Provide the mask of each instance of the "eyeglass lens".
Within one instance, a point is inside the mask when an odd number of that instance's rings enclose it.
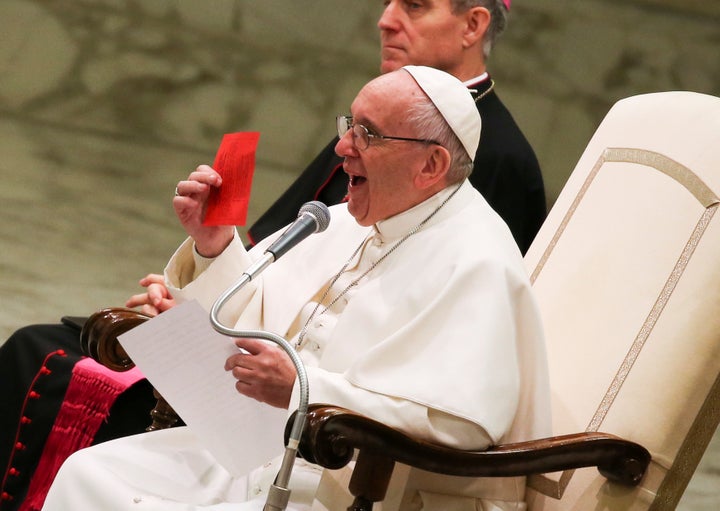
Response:
[[[338,136],[341,138],[352,128],[352,134],[353,142],[358,149],[363,150],[369,148],[369,134],[367,128],[361,125],[352,123],[352,117],[344,116],[337,116],[337,124]]]

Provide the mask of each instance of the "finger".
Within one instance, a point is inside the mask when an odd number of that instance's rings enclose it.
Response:
[[[252,356],[242,353],[238,353],[230,356],[226,361],[224,367],[226,371],[233,371],[237,368],[251,369],[251,361]]]
[[[221,175],[218,172],[208,165],[199,165],[194,172],[190,173],[189,179],[196,179],[211,185],[218,185],[221,183],[222,179]]]
[[[167,290],[164,284],[153,283],[148,285],[147,290],[148,299],[150,303],[157,307],[166,296],[167,294]]]
[[[177,194],[172,201],[181,201],[185,198],[195,196],[200,194],[207,193],[211,185],[201,181],[193,180],[188,180],[184,181],[180,181],[176,187]]]
[[[174,299],[163,299],[156,307],[159,313],[163,312],[168,310],[176,305],[176,303]]]
[[[164,284],[165,280],[163,275],[159,274],[155,274],[151,273],[142,278],[139,282],[141,286],[146,287],[152,284]]]
[[[257,355],[271,347],[265,342],[259,339],[239,338],[235,338],[235,345],[240,348],[245,350],[249,353],[253,355]]]
[[[248,383],[238,380],[235,384],[236,390],[241,394],[247,397],[254,398],[255,387]]]
[[[158,315],[159,311],[153,306],[149,304],[146,304],[142,306],[141,310],[146,314],[154,317]]]
[[[248,386],[253,386],[255,381],[252,371],[245,368],[239,367],[234,367],[231,371],[231,373],[236,380]]]
[[[125,306],[131,308],[150,303],[148,297],[147,293],[142,293],[140,294],[133,295],[126,301]]]
[[[189,175],[187,179],[179,182],[176,188],[178,196],[186,196],[195,193],[202,193],[210,187],[216,187],[221,185],[222,181],[220,174],[210,167],[206,165],[202,165]]]

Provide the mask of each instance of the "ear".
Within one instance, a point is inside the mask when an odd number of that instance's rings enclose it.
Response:
[[[449,170],[451,161],[451,157],[449,152],[446,148],[439,145],[432,145],[428,156],[422,169],[415,175],[414,182],[417,189],[427,189],[433,187],[439,183],[445,186],[445,179]]]
[[[481,7],[473,7],[464,14],[465,22],[465,28],[463,32],[463,37],[462,42],[465,49],[473,46],[479,42],[482,43],[486,32],[491,20],[491,15],[487,8]]]

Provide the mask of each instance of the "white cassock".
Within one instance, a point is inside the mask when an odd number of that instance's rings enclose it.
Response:
[[[306,330],[299,353],[307,367],[311,401],[341,405],[425,439],[458,448],[483,449],[489,445],[549,436],[549,396],[546,360],[540,320],[522,259],[508,228],[466,181],[453,196],[454,185],[407,211],[369,227],[358,226],[343,204],[331,208],[331,224],[325,232],[313,235],[284,256],[237,294],[223,310],[223,323],[246,329],[267,329],[295,342],[302,328]],[[247,478],[233,479],[201,447],[185,427],[108,442],[76,453],[63,465],[49,493],[44,510],[96,509],[109,510],[261,509],[268,486],[277,472],[278,465],[262,466]],[[524,478],[467,479],[432,475],[401,467],[383,509],[503,510],[524,509]],[[247,253],[237,237],[219,257],[211,261],[199,259],[188,240],[178,249],[166,268],[166,279],[176,300],[196,299],[209,310],[216,297],[265,251],[273,236]],[[293,471],[291,509],[344,509],[351,501],[333,473],[299,461]],[[412,236],[405,236],[436,210],[435,214]],[[296,408],[297,384],[290,409]],[[328,293],[324,291],[344,266]]]

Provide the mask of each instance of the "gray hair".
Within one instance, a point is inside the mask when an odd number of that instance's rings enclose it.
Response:
[[[451,0],[451,9],[454,14],[458,14],[466,11],[474,7],[484,7],[490,12],[491,20],[484,37],[483,44],[483,55],[487,60],[497,39],[504,31],[507,24],[508,12],[502,0]]]
[[[468,177],[473,169],[473,162],[459,139],[429,98],[422,96],[412,102],[407,111],[407,121],[417,129],[415,136],[419,138],[437,141],[449,151],[451,158],[450,167],[447,174],[448,184],[458,183]]]

